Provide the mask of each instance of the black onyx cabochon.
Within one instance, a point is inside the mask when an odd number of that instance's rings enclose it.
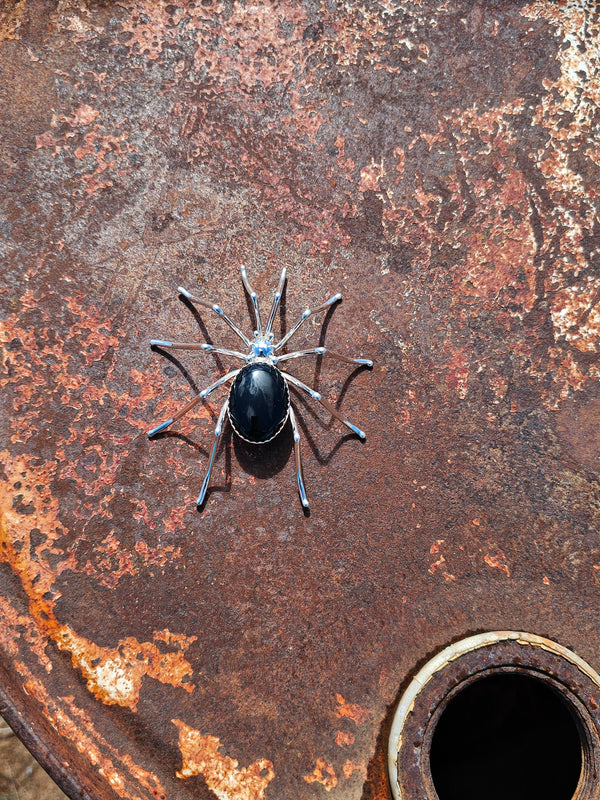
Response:
[[[289,393],[284,379],[279,371],[269,363],[254,363],[243,367],[232,384],[229,397],[229,416],[234,430],[244,439],[254,443],[265,443],[278,434],[287,419],[289,408]]]

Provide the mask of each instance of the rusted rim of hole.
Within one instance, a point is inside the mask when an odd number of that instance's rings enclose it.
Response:
[[[502,671],[522,674],[543,681],[558,693],[567,706],[576,725],[581,747],[582,769],[573,800],[600,800],[600,784],[597,778],[600,768],[600,675],[579,656],[556,642],[530,633],[510,631],[493,631],[466,638],[450,645],[429,661],[415,676],[402,696],[393,720],[389,739],[388,768],[394,800],[438,799],[432,779],[429,755],[435,726],[451,700],[471,682]]]
[[[448,793],[440,790],[436,782],[431,762],[432,750],[438,724],[450,705],[462,695],[466,690],[481,687],[487,679],[511,676],[519,678],[526,678],[556,695],[552,700],[554,716],[562,705],[564,715],[572,724],[571,732],[576,738],[577,747],[580,751],[579,771],[568,790],[568,794],[564,793],[559,796],[568,800],[575,798],[588,798],[593,772],[589,769],[594,739],[584,706],[568,688],[541,672],[524,667],[504,666],[482,671],[469,677],[453,689],[436,709],[427,727],[422,750],[422,775],[428,798],[440,798],[444,800]],[[536,780],[542,783],[545,776],[537,769]],[[532,779],[537,768],[530,765]],[[444,770],[438,769],[438,779],[443,776]],[[566,754],[563,750],[562,755],[565,770]],[[505,776],[500,775],[495,778],[501,781]],[[516,776],[512,775],[511,780],[516,781]],[[508,791],[502,796],[511,796]],[[538,786],[541,795],[546,796]]]

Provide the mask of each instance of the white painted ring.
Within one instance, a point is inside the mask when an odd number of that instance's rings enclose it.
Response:
[[[529,633],[517,631],[491,631],[465,638],[450,645],[427,662],[413,679],[402,696],[394,716],[391,728],[388,749],[388,771],[394,800],[404,800],[398,784],[397,758],[402,742],[402,735],[405,723],[414,706],[415,700],[423,688],[434,675],[455,659],[469,652],[504,641],[510,640],[522,645],[539,647],[563,658],[570,662],[600,688],[600,675],[585,661],[569,649],[549,639]]]

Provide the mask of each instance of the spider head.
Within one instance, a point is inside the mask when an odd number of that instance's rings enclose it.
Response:
[[[270,332],[266,334],[260,334],[257,330],[254,333],[254,340],[252,344],[251,356],[255,358],[268,358],[272,356],[273,352],[273,334]]]

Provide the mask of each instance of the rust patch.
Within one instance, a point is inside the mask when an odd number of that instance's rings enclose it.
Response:
[[[60,625],[54,637],[59,647],[71,653],[74,667],[80,670],[87,681],[88,690],[98,699],[107,704],[116,704],[136,710],[143,676],[147,676],[175,687],[180,687],[191,693],[195,686],[184,681],[192,673],[192,668],[179,651],[172,653],[163,653],[155,644],[148,642],[139,643],[133,637],[120,641],[116,648],[100,647],[75,633],[67,627]],[[170,638],[169,631],[164,631],[158,636],[164,640],[165,634]],[[178,637],[174,636],[174,644],[178,643]]]
[[[266,759],[261,759],[246,767],[238,768],[238,761],[220,753],[221,743],[218,737],[203,734],[179,720],[172,720],[179,732],[179,746],[183,760],[182,768],[177,773],[177,777],[184,779],[196,775],[202,775],[211,791],[221,800],[262,800],[268,785],[275,775],[272,763]]]
[[[156,800],[166,800],[166,794],[157,776],[136,764],[129,754],[122,755],[99,735],[94,724],[87,714],[77,706],[72,697],[53,698],[42,683],[34,677],[24,664],[17,661],[15,664],[22,678],[25,692],[41,705],[44,716],[55,730],[64,738],[71,741],[108,783],[118,796],[127,800],[139,800],[141,790],[143,794]]]
[[[345,778],[349,779],[355,775],[363,779],[367,779],[367,769],[365,765],[348,759],[344,763],[342,770]]]
[[[438,555],[438,558],[429,566],[428,571],[431,575],[435,575],[439,570],[446,581],[455,581],[456,577],[452,573],[448,572],[444,566],[447,562],[446,558],[442,552],[441,554],[441,547],[446,541],[442,539],[437,539],[430,547],[429,551],[430,555]]]
[[[116,704],[136,710],[142,678],[146,675],[162,682],[191,691],[195,687],[183,680],[192,673],[192,668],[183,657],[180,649],[188,646],[196,637],[172,636],[168,630],[157,633],[157,640],[175,645],[177,649],[175,653],[164,653],[156,645],[147,642],[141,643],[132,638],[120,642],[116,648],[99,647],[76,633],[67,626],[59,624],[53,612],[54,602],[45,597],[51,590],[53,576],[36,562],[29,562],[21,557],[6,534],[7,529],[5,522],[0,529],[0,560],[9,563],[14,572],[21,577],[30,599],[29,611],[37,624],[38,633],[52,641],[61,649],[70,653],[75,667],[80,670],[87,681],[88,689],[98,699],[107,704]],[[68,562],[61,565],[62,570],[69,566]]]
[[[198,733],[199,764],[267,798],[320,796],[336,778],[332,795],[390,800],[385,768],[386,712],[409,671],[429,652],[469,629],[515,625],[552,632],[592,653],[600,581],[597,490],[598,312],[598,18],[593,4],[494,2],[241,3],[128,0],[121,2],[4,3],[0,46],[3,192],[0,249],[3,261],[0,399],[4,424],[0,636],[6,690],[31,731],[42,730],[61,760],[53,772],[74,777],[91,796],[209,793],[202,776],[180,780],[175,718],[192,730],[217,732],[224,747]],[[283,265],[302,278],[303,296],[291,282],[278,326],[289,326],[297,309],[320,301],[331,286],[345,293],[333,326],[306,324],[307,347],[322,335],[341,353],[366,339],[378,366],[369,386],[325,363],[307,364],[302,378],[364,420],[369,437],[359,454],[325,415],[303,408],[305,469],[316,491],[311,517],[299,517],[289,501],[293,472],[288,442],[256,459],[225,439],[218,460],[221,486],[200,519],[192,507],[206,464],[215,411],[210,405],[148,450],[148,420],[166,418],[221,367],[209,360],[152,358],[146,339],[181,318],[175,286],[189,282],[240,320],[247,310],[232,277],[244,260],[255,268],[261,297]],[[278,771],[266,785],[239,776],[265,752]],[[222,332],[202,315],[185,319],[181,336],[216,337]],[[78,728],[93,738],[79,754]],[[168,379],[184,371],[189,385]],[[249,491],[227,491],[237,481]]]
[[[492,554],[485,554],[484,559],[485,563],[490,567],[497,569],[505,573],[508,578],[511,574],[506,559],[506,557],[502,550],[498,549]]]
[[[7,0],[2,10],[0,10],[0,42],[10,40],[20,39],[20,31],[27,9],[27,0]]]
[[[355,736],[350,732],[345,732],[340,730],[336,732],[335,742],[339,747],[350,746],[354,744],[355,740]]]
[[[113,185],[111,174],[114,170],[117,177],[122,179],[131,169],[125,156],[136,152],[137,148],[129,142],[129,132],[125,129],[117,135],[107,131],[106,123],[96,122],[101,113],[88,104],[84,103],[76,109],[72,115],[54,114],[51,123],[51,129],[36,135],[36,150],[49,149],[53,159],[60,155],[63,159],[72,156],[84,166],[80,179],[84,186],[84,194],[89,197]]]
[[[59,505],[50,488],[57,475],[57,464],[64,464],[59,477],[80,486],[83,497],[93,496],[104,486],[110,496],[115,472],[119,464],[118,456],[109,462],[104,447],[91,443],[79,464],[83,470],[76,470],[64,453],[78,439],[77,420],[91,416],[93,408],[107,396],[106,386],[95,386],[86,379],[85,372],[70,372],[67,341],[79,341],[86,366],[101,362],[118,341],[115,335],[107,335],[109,323],[101,320],[94,309],[85,309],[74,297],[67,300],[70,311],[75,314],[66,342],[58,340],[39,348],[36,341],[44,329],[23,326],[21,320],[29,309],[38,310],[38,303],[29,290],[22,297],[22,316],[11,315],[3,323],[4,364],[21,367],[21,379],[12,396],[15,412],[12,445],[26,444],[35,429],[30,424],[30,414],[45,404],[46,372],[53,374],[54,390],[73,418],[71,433],[62,439],[55,458],[45,462],[37,456],[12,456],[7,449],[1,453],[6,480],[14,489],[14,495],[4,494],[0,500],[2,521],[0,559],[8,564],[20,580],[29,600],[29,609],[36,627],[35,648],[48,671],[51,667],[44,650],[48,640],[71,654],[74,666],[81,671],[92,694],[103,702],[136,709],[143,676],[192,692],[194,685],[185,682],[193,670],[181,653],[195,639],[164,631],[156,633],[155,639],[175,648],[174,652],[166,653],[150,642],[138,642],[133,636],[123,640],[114,648],[100,647],[57,620],[54,611],[57,595],[53,588],[55,580],[67,570],[79,569],[86,574],[104,574],[107,585],[115,587],[121,576],[138,574],[139,567],[134,564],[134,555],[147,565],[160,565],[177,554],[175,547],[169,546],[159,553],[142,540],[137,542],[133,556],[122,551],[113,531],[98,545],[96,566],[87,562],[78,565],[75,555],[65,553],[61,541],[64,532]],[[79,106],[72,118],[74,124],[90,124],[97,116],[91,106]],[[153,395],[147,380],[137,399],[143,410],[147,398]],[[9,342],[19,342],[19,348],[6,349]],[[130,410],[134,398],[122,398]],[[84,498],[81,514],[86,514]]]
[[[346,701],[342,695],[336,693],[336,699],[338,706],[335,713],[337,718],[348,718],[354,722],[357,726],[363,725],[372,713],[369,709],[362,707],[357,704],[353,704]]]
[[[334,767],[323,758],[319,757],[316,761],[315,767],[312,773],[304,776],[304,780],[309,784],[316,783],[322,785],[326,791],[330,791],[336,787],[338,783],[338,779]]]

